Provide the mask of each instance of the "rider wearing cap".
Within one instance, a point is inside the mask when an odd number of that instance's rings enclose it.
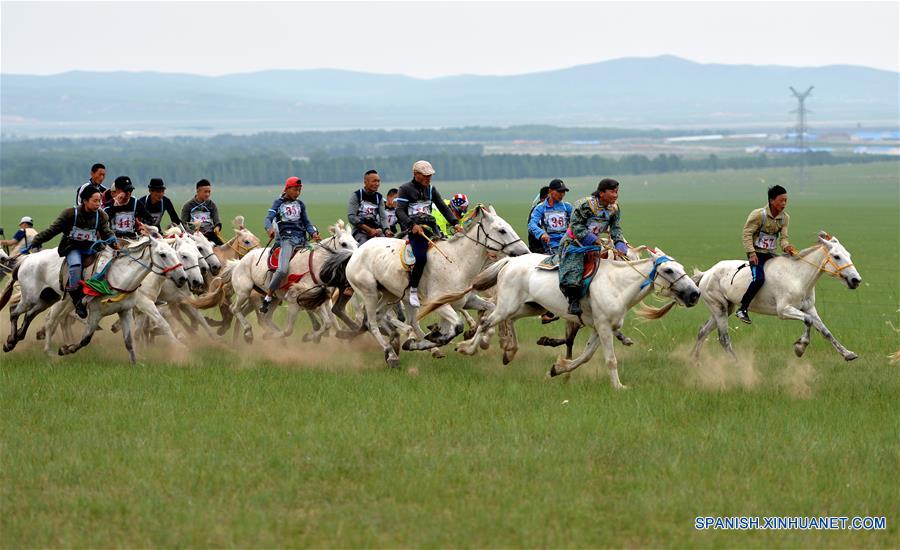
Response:
[[[101,208],[101,191],[90,185],[82,191],[80,197],[82,203],[80,206],[63,210],[55,221],[45,230],[37,234],[29,245],[22,249],[25,254],[31,249],[36,249],[57,235],[62,233],[62,238],[58,248],[58,255],[66,258],[69,276],[67,290],[75,306],[76,313],[82,318],[86,318],[88,312],[82,300],[84,296],[79,282],[82,278],[82,266],[85,259],[97,253],[95,242],[107,240],[114,236],[109,226],[108,216]],[[117,249],[119,245],[113,241],[112,246]]]
[[[100,163],[95,163],[91,168],[91,174],[88,181],[80,185],[76,191],[75,200],[75,206],[79,206],[82,204],[81,193],[88,187],[93,187],[100,191],[102,195],[101,200],[103,202],[111,199],[107,189],[102,185],[106,175],[106,167]]]
[[[19,256],[23,247],[27,247],[38,233],[33,227],[33,219],[29,216],[25,216],[20,219],[18,231],[13,235],[12,239],[0,240],[0,245],[11,247],[11,252],[10,257],[15,258]]]
[[[788,230],[789,216],[785,211],[788,199],[786,189],[779,185],[774,185],[767,190],[768,202],[767,206],[751,211],[745,223],[742,234],[742,243],[749,260],[752,278],[751,283],[742,298],[740,306],[736,313],[736,318],[748,324],[752,323],[747,312],[751,302],[765,282],[764,264],[774,256],[777,243],[787,254],[794,255],[797,250],[788,242]]]
[[[284,190],[281,196],[275,200],[268,212],[264,222],[265,228],[271,239],[275,239],[274,246],[281,246],[278,258],[278,267],[273,275],[268,287],[266,295],[260,307],[261,312],[266,313],[272,301],[272,297],[279,288],[289,271],[290,262],[295,248],[306,247],[308,234],[314,241],[320,241],[320,235],[308,218],[305,204],[298,199],[302,189],[301,179],[293,176],[286,179]]]
[[[381,181],[378,172],[374,170],[368,170],[364,176],[364,186],[352,193],[348,203],[348,219],[354,228],[353,236],[360,245],[372,238],[383,236],[390,237],[394,235],[389,229],[385,207],[385,200],[378,191]]]
[[[580,305],[583,290],[582,281],[585,257],[585,253],[568,249],[574,247],[586,247],[594,245],[602,233],[608,233],[614,243],[616,252],[622,256],[627,255],[628,248],[620,227],[620,213],[617,203],[619,182],[610,178],[603,178],[599,183],[595,192],[578,202],[574,209],[569,227],[559,247],[560,262],[559,269],[560,289],[569,301],[568,314],[579,316],[582,312]]]
[[[155,226],[160,231],[163,214],[168,213],[171,223],[177,225],[181,224],[181,220],[176,212],[173,204],[169,198],[165,196],[165,184],[161,178],[152,178],[149,183],[148,188],[148,194],[142,197],[137,200],[137,214],[139,219],[143,224]]]
[[[443,201],[458,220],[462,220],[468,209],[469,201],[466,195],[458,193],[450,199]],[[444,235],[449,235],[449,225],[446,218],[442,215],[439,209],[434,206],[432,208],[432,215],[435,219],[436,224]]]
[[[104,210],[109,218],[112,229],[118,239],[136,239],[139,222],[141,218],[147,215],[140,211],[139,202],[131,196],[134,188],[129,176],[119,176],[115,181],[111,192],[113,200],[111,204],[105,207]]]
[[[542,242],[543,248],[542,253],[549,254],[555,253],[568,227],[574,210],[571,204],[564,201],[565,193],[569,191],[562,180],[556,178],[550,182],[546,199],[534,207],[531,213],[528,226],[529,233]]]
[[[218,246],[224,244],[218,233],[222,227],[217,206],[210,198],[212,192],[211,183],[205,179],[197,181],[195,197],[183,205],[180,218],[189,222],[194,227],[199,225],[199,231],[209,240]]]
[[[397,216],[402,228],[408,231],[409,242],[416,260],[410,275],[410,291],[409,304],[416,308],[420,305],[417,288],[427,263],[428,240],[426,236],[426,227],[432,236],[440,234],[436,222],[431,213],[432,205],[436,205],[438,209],[457,232],[461,230],[458,221],[442,199],[437,189],[431,185],[431,179],[435,171],[430,163],[424,160],[418,160],[412,166],[413,178],[399,188],[397,203]]]

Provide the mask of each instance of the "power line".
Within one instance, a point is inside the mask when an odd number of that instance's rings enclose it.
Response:
[[[807,114],[812,113],[805,106],[805,101],[810,95],[814,87],[810,86],[805,92],[800,93],[790,85],[789,88],[798,102],[798,108],[790,113],[797,113],[797,122],[795,130],[797,146],[801,159],[799,170],[799,187],[804,187],[807,181],[807,167],[808,147],[806,142],[806,138],[808,130],[807,125]]]

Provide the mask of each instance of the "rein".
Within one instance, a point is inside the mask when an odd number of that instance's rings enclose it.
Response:
[[[849,263],[843,266],[839,266],[834,262],[825,245],[820,244],[818,249],[824,251],[824,258],[821,264],[816,264],[807,260],[802,256],[796,256],[795,258],[814,267],[819,271],[823,272],[834,278],[841,278],[840,273],[844,270],[854,266],[854,263]],[[829,265],[833,270],[825,268]]]
[[[481,219],[480,218],[477,224],[476,238],[469,237],[468,232],[463,232],[463,236],[481,246],[492,252],[499,253],[504,253],[505,248],[519,242],[523,242],[521,238],[517,238],[517,239],[508,243],[504,243],[493,237],[485,230]],[[487,243],[495,243],[500,246],[497,248],[492,247]],[[485,241],[481,243],[481,235],[484,234]]]

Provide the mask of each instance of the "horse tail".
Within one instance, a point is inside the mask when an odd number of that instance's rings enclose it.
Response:
[[[224,289],[225,283],[221,278],[217,277],[210,282],[208,292],[200,296],[186,300],[192,306],[199,309],[208,309],[220,305],[225,295]]]
[[[699,270],[700,269],[694,268],[691,278],[694,283],[698,285],[705,274],[707,272]]]
[[[17,280],[18,271],[21,264],[18,264],[14,269],[12,273],[10,281],[4,290],[2,296],[0,296],[0,311],[8,304],[13,292],[14,285]]]
[[[659,308],[649,306],[642,302],[636,311],[636,315],[644,319],[653,320],[657,320],[665,316],[676,305],[676,301],[672,301],[667,304]]]
[[[331,298],[331,293],[326,284],[320,284],[309,288],[299,293],[296,299],[296,303],[303,309],[308,310],[314,310],[326,302]]]
[[[318,278],[324,285],[343,289],[350,286],[346,274],[346,268],[348,263],[352,256],[354,251],[345,250],[341,250],[330,255],[325,261],[320,269]]]
[[[224,283],[230,283],[235,269],[240,262],[240,260],[229,260],[222,269],[217,277]]]
[[[459,292],[445,294],[432,301],[430,301],[418,310],[417,319],[421,320],[427,315],[445,304],[457,301],[473,290],[481,291],[491,288],[497,284],[497,280],[500,273],[507,263],[509,259],[508,257],[496,262],[480,273],[473,280],[472,285],[465,289]]]

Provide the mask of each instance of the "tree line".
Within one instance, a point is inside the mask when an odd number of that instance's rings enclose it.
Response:
[[[73,153],[41,154],[10,153],[4,149],[0,166],[0,185],[37,188],[73,184],[86,180],[90,165],[95,162],[105,163],[111,176],[129,175],[139,188],[152,177],[161,177],[169,184],[191,185],[203,177],[219,184],[255,186],[282,182],[287,175],[297,175],[306,181],[320,183],[339,183],[359,181],[365,171],[375,168],[385,181],[400,182],[410,178],[410,167],[421,155],[399,155],[377,158],[355,156],[296,159],[280,153],[246,154],[210,159],[197,158],[184,152],[165,156],[117,154],[87,156]],[[477,180],[618,175],[794,166],[805,160],[799,155],[749,155],[729,157],[710,156],[697,158],[662,154],[652,158],[644,155],[626,155],[621,157],[550,155],[489,155],[437,152],[427,157],[444,180]],[[826,151],[806,154],[805,162],[811,165],[878,162],[893,158],[876,155],[832,155]]]

